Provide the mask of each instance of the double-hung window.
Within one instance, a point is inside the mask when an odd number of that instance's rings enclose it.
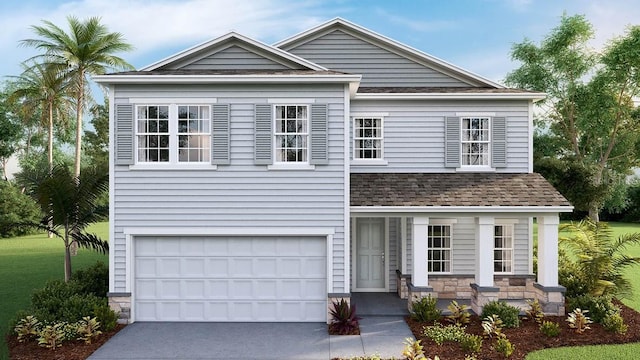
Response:
[[[309,155],[309,107],[306,105],[275,105],[275,163],[308,163]]]
[[[451,272],[451,256],[452,252],[451,243],[452,239],[451,232],[451,225],[429,225],[427,238],[428,244],[428,273],[447,273]]]
[[[211,110],[209,105],[183,105],[172,104],[168,105],[137,105],[136,110],[136,135],[137,163],[167,163],[171,164],[190,163],[209,163],[211,150]]]
[[[494,273],[513,273],[513,256],[514,234],[514,226],[510,224],[506,225],[494,225]]]
[[[462,159],[461,166],[490,166],[490,117],[461,117],[461,133]]]
[[[354,120],[354,159],[360,160],[377,159],[383,159],[383,119],[379,117],[356,117]]]

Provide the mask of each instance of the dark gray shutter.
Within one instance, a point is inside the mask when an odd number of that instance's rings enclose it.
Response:
[[[311,104],[310,131],[310,164],[319,165],[325,165],[329,163],[328,148],[328,117],[327,104]]]
[[[272,131],[273,127],[272,110],[272,106],[268,104],[256,104],[255,107],[254,142],[254,163],[258,165],[269,165],[273,163],[273,148],[272,143],[273,139]]]
[[[503,168],[507,166],[507,141],[506,137],[507,133],[507,126],[505,117],[494,117],[492,123],[492,127],[491,131],[492,135],[491,147],[492,151],[492,167],[497,168]]]
[[[445,168],[456,168],[460,167],[460,153],[461,149],[460,136],[460,119],[457,117],[445,117]]]
[[[230,108],[228,104],[214,104],[212,107],[212,124],[211,128],[212,132],[211,139],[212,143],[211,148],[211,163],[218,165],[228,165],[230,162]]]
[[[133,112],[134,106],[131,104],[115,104],[115,165],[130,165],[134,164],[134,127]]]

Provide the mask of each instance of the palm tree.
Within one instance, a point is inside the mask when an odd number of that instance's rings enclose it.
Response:
[[[97,169],[93,167],[85,169],[79,178],[75,177],[67,166],[56,165],[48,175],[39,178],[30,188],[30,194],[37,202],[45,215],[39,223],[28,224],[50,232],[64,241],[65,246],[64,269],[64,275],[65,281],[69,281],[71,274],[71,248],[75,246],[91,249],[103,253],[107,253],[109,248],[108,242],[93,234],[85,232],[85,228],[90,224],[100,221],[106,218],[108,214],[108,207],[97,206],[97,200],[102,193],[108,189],[108,175],[106,171]]]
[[[605,222],[596,223],[590,220],[585,220],[575,224],[562,224],[559,231],[571,234],[560,238],[560,243],[568,249],[570,254],[561,254],[561,262],[571,269],[572,276],[577,278],[583,290],[594,296],[613,295],[623,298],[629,298],[632,293],[632,286],[625,274],[627,269],[640,264],[640,257],[634,257],[626,255],[628,247],[640,244],[640,233],[623,234],[614,240],[611,230]]]
[[[82,21],[70,15],[67,19],[70,32],[66,33],[63,29],[48,21],[43,21],[44,26],[32,26],[32,29],[39,38],[22,40],[21,44],[45,51],[43,55],[48,62],[63,64],[69,73],[75,97],[76,127],[76,141],[74,175],[79,178],[81,154],[83,114],[87,98],[88,75],[103,74],[109,69],[133,69],[133,66],[120,57],[113,55],[114,53],[132,50],[132,46],[124,41],[122,34],[115,32],[109,32],[107,27],[100,23],[100,17],[92,17]]]
[[[49,171],[53,170],[53,159],[54,125],[55,120],[64,126],[67,126],[67,116],[69,115],[71,106],[70,94],[70,84],[66,73],[58,66],[51,64],[34,63],[30,66],[24,63],[22,63],[23,73],[17,79],[16,83],[17,89],[14,90],[10,97],[11,99],[23,101],[21,105],[28,109],[33,109],[40,108],[43,118],[47,119],[48,147],[48,157]]]

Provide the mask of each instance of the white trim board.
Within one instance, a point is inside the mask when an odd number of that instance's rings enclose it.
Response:
[[[363,216],[372,216],[372,214],[402,214],[431,213],[485,213],[525,213],[534,215],[540,213],[549,213],[570,212],[573,210],[573,206],[479,206],[352,206],[351,209],[352,216],[358,216],[360,213]]]

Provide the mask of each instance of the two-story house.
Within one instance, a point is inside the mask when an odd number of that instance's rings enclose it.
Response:
[[[492,299],[539,299],[547,313],[564,313],[563,293],[557,279],[558,215],[573,208],[546,180],[532,170],[533,104],[545,94],[508,88],[347,21],[337,18],[271,46],[232,32],[138,70],[94,77],[110,91],[110,304],[129,321],[327,321],[327,310],[333,299],[348,298],[352,292],[396,292],[408,301],[428,294],[444,299],[469,299],[475,312]],[[536,276],[533,267],[535,218],[538,227]]]

